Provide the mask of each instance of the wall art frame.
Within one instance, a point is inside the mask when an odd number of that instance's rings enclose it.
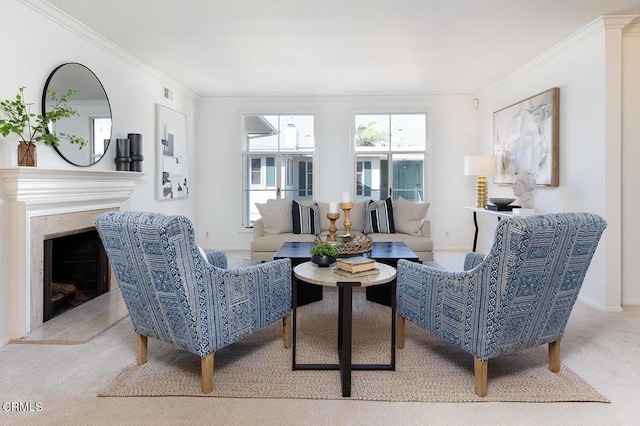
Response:
[[[528,178],[537,185],[559,187],[559,87],[555,87],[535,95],[497,111],[493,115],[494,128],[493,143],[493,153],[498,159],[498,168],[494,178],[494,184],[513,184],[516,179]]]
[[[157,127],[155,143],[156,147],[157,169],[156,199],[161,201],[187,197],[189,192],[188,166],[187,122],[186,115],[156,103],[156,119]]]

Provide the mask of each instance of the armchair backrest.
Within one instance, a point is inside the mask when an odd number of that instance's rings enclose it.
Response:
[[[213,303],[213,287],[209,274],[202,272],[210,267],[200,252],[195,240],[193,227],[189,219],[183,216],[167,216],[162,214],[141,212],[107,212],[96,217],[95,224],[113,268],[136,333],[156,338],[197,354],[202,354],[202,335],[214,332],[208,329],[208,316],[216,315]]]
[[[554,341],[561,338],[600,238],[606,226],[605,220],[598,215],[586,213],[559,213],[509,218],[500,222],[496,231],[493,246],[483,261],[469,272],[478,274],[481,283],[476,294],[476,307],[479,318],[476,352],[486,359],[502,354]]]

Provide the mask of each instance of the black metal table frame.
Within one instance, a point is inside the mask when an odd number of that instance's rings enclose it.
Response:
[[[292,302],[293,308],[292,317],[292,370],[340,370],[342,397],[351,397],[351,385],[352,371],[374,370],[379,371],[395,371],[396,359],[395,345],[396,335],[396,288],[395,279],[391,283],[392,300],[391,313],[391,348],[389,364],[352,364],[352,340],[353,288],[362,285],[358,282],[338,282],[338,340],[337,344],[338,352],[338,364],[313,364],[296,362],[297,320],[297,294],[296,285],[292,286]],[[292,275],[295,284],[299,278]]]

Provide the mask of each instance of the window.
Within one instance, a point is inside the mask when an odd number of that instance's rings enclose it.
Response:
[[[245,115],[244,120],[244,143],[243,150],[244,190],[243,225],[248,226],[260,217],[254,203],[265,203],[268,199],[289,198],[297,200],[313,200],[314,121],[314,115]]]
[[[370,115],[355,115],[355,133],[356,173],[355,180],[356,200],[360,201],[372,198],[381,200],[391,195],[395,199],[401,196],[408,200],[425,201],[426,149],[426,114],[370,114]]]

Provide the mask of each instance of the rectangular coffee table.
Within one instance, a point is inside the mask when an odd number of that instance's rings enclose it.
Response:
[[[372,258],[381,263],[396,267],[398,259],[406,259],[410,261],[419,262],[419,258],[417,254],[410,249],[404,242],[373,242],[371,251],[361,255]],[[311,256],[309,252],[312,247],[315,246],[315,242],[285,242],[274,256],[274,259],[288,258],[292,260],[292,267],[310,260]],[[322,299],[322,288],[321,286],[298,281],[298,306],[314,302]],[[373,287],[367,287],[366,292],[366,296],[367,300],[386,305],[391,306],[391,284],[387,284]]]

